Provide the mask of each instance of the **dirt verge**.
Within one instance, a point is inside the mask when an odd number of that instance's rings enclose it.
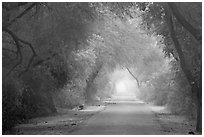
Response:
[[[41,117],[30,119],[27,123],[23,124],[16,125],[12,130],[7,133],[7,134],[20,135],[59,135],[68,134],[84,121],[92,116],[96,113],[101,111],[106,107],[102,105],[97,105],[95,106],[88,106],[81,110],[76,109],[76,108],[71,110],[67,109],[57,108],[58,109],[58,113],[55,115],[51,116]]]
[[[149,106],[154,114],[155,113],[156,120],[160,123],[161,126],[164,133],[164,134],[171,135],[191,135],[196,134],[194,135],[199,135],[203,134],[201,132],[197,132],[195,131],[196,123],[195,123],[196,121],[192,119],[188,119],[187,117],[179,115],[176,115],[170,112],[167,108],[168,107],[160,106],[149,105]]]

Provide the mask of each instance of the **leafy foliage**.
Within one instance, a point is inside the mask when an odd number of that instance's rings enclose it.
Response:
[[[193,77],[193,82],[200,87],[201,59],[201,49],[199,36],[194,36],[192,32],[183,25],[166,5],[166,3],[134,3],[130,2],[126,3],[42,3],[17,2],[11,3],[7,2],[2,4],[3,11],[2,30],[3,90],[3,131],[11,128],[14,124],[26,119],[38,116],[46,115],[57,112],[59,107],[70,108],[90,102],[98,101],[102,98],[110,97],[114,92],[114,83],[116,80],[111,77],[113,72],[119,68],[127,68],[135,78],[139,81],[141,94],[140,97],[148,101],[153,101],[157,104],[162,105],[167,105],[176,113],[188,113],[190,109],[196,106],[190,91],[192,86],[184,70],[188,70]],[[188,22],[197,30],[201,30],[201,21],[200,4],[196,3],[191,4],[187,3],[182,4],[176,3],[182,16]],[[171,23],[175,32],[175,38],[181,46],[181,52],[184,56],[183,61],[175,45],[175,39],[172,38],[172,31],[169,27]],[[194,110],[190,115],[194,116]],[[185,67],[180,63],[184,62]],[[169,15],[172,17],[170,20]]]
[[[172,57],[176,60],[172,60],[172,70],[178,75],[183,75],[186,77],[175,77],[174,82],[175,80],[174,90],[176,89],[177,92],[172,92],[171,100],[172,99],[176,101],[171,103],[171,108],[175,111],[182,113],[183,111],[187,111],[192,104],[196,104],[197,116],[197,124],[196,128],[199,132],[202,126],[201,119],[201,108],[202,104],[201,99],[202,92],[201,87],[201,71],[201,44],[202,40],[200,40],[201,31],[200,24],[202,22],[200,17],[201,11],[201,3],[187,3],[183,4],[179,3],[146,3],[142,4],[138,4],[138,8],[141,10],[142,18],[143,18],[142,27],[146,29],[148,33],[157,35],[163,38],[160,42],[164,45],[163,51],[167,57]],[[188,9],[194,9],[193,11],[189,11]],[[193,94],[189,94],[191,89]],[[191,18],[194,14],[195,19]],[[194,107],[190,108],[195,111]],[[194,98],[195,94],[198,97]],[[183,99],[179,100],[178,97]],[[175,108],[175,103],[179,104],[177,104]],[[185,90],[185,92],[181,92]]]

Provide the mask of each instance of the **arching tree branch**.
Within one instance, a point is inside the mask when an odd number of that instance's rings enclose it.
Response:
[[[9,76],[11,72],[18,66],[22,63],[22,56],[21,49],[19,47],[18,50],[17,50],[20,58],[18,62],[17,60],[17,62],[9,71],[5,76],[6,77],[8,77],[8,74]]]
[[[177,38],[176,37],[176,33],[174,29],[173,18],[173,17],[169,11],[170,10],[166,9],[167,21],[170,32],[171,37],[173,41],[175,48],[178,54],[180,63],[180,67],[181,67],[184,73],[185,74],[190,85],[195,81],[193,76],[189,69],[188,68],[186,64],[186,62],[181,46]]]
[[[34,66],[32,67],[36,67],[40,65],[41,64],[42,64],[47,61],[52,59],[53,58],[58,54],[55,53],[50,56],[42,60],[40,60],[32,65]]]
[[[16,45],[17,49],[17,59],[19,54],[20,56],[20,61],[19,59],[18,63],[15,64],[14,67],[12,67],[10,71],[5,75],[7,76],[19,65],[22,63],[22,58],[21,47],[20,49],[21,45],[20,43],[22,43],[26,45],[28,45],[31,50],[33,54],[31,58],[29,60],[28,64],[26,68],[23,72],[29,71],[28,70],[34,58],[34,57],[38,56],[37,55],[31,43],[27,42],[28,41],[23,40],[18,37],[10,30],[5,28],[4,30],[3,28],[3,31],[7,32],[12,38],[14,41]],[[19,75],[20,76],[22,73]]]
[[[137,82],[138,87],[140,87],[139,81],[137,77],[130,71],[128,67],[125,68],[128,70],[129,74],[131,74],[131,75]]]
[[[27,66],[25,70],[21,72],[18,76],[19,77],[24,73],[28,71],[33,60],[35,56],[34,53],[31,58],[30,58]]]
[[[17,62],[9,71],[5,76],[6,77],[19,65],[22,63],[22,55],[20,47],[20,43],[19,43],[18,39],[14,33],[9,30],[5,29],[6,30],[2,30],[8,33],[12,38],[16,45],[17,49],[17,54],[16,59],[18,59],[18,57],[20,57],[19,61],[17,61]]]
[[[176,4],[172,2],[169,2],[168,5],[170,8],[173,14],[180,24],[193,35],[194,38],[200,43],[202,43],[202,31],[200,31],[200,30],[193,27],[181,14],[177,8]]]
[[[7,28],[19,19],[23,16],[37,4],[38,3],[32,3],[30,6],[21,13],[16,17],[13,19],[8,23],[4,26],[1,28],[6,29]]]

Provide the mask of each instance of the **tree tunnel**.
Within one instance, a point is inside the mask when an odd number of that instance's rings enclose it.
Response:
[[[161,106],[167,106],[173,113],[193,118],[197,123],[196,130],[201,132],[202,126],[202,36],[202,3],[177,3],[133,2],[122,3],[114,2],[69,2],[65,3],[37,2],[2,2],[2,100],[3,129],[4,131],[11,128],[20,121],[37,116],[48,115],[62,109],[72,109],[82,105],[100,103],[107,98],[122,100],[135,98]]]

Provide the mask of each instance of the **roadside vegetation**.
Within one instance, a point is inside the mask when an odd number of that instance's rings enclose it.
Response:
[[[148,102],[152,102],[158,105],[166,105],[175,114],[188,116],[188,117],[197,121],[196,130],[201,132],[202,126],[202,36],[202,3],[96,3],[55,3],[3,2],[2,5],[2,114],[3,132],[12,128],[15,124],[25,122],[26,120],[34,117],[45,116],[58,112],[58,108],[72,108],[88,104],[92,104],[109,97],[114,93],[116,79],[111,77],[115,70],[120,69],[126,69],[135,80],[139,91],[139,97]]]

